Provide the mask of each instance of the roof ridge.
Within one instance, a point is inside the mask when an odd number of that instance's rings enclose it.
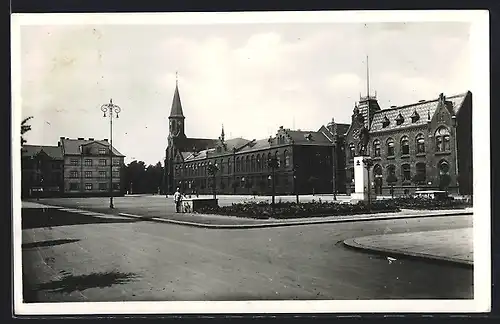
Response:
[[[381,110],[374,112],[375,114],[380,113],[387,111],[389,111],[401,109],[410,107],[420,105],[437,101],[439,101],[439,97],[434,99],[426,100],[415,102],[413,103],[400,106],[393,107],[381,109]],[[453,99],[461,96],[465,96],[470,92],[468,91],[462,93],[456,94],[450,96],[446,96],[446,99]]]

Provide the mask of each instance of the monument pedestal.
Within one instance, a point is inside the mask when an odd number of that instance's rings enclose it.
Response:
[[[351,203],[356,203],[362,201],[367,202],[369,198],[368,193],[370,186],[368,176],[368,171],[365,167],[363,160],[366,156],[358,156],[354,158],[354,174],[355,188],[355,192],[351,194]]]

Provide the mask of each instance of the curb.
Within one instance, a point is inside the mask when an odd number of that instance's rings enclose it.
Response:
[[[348,219],[310,220],[283,222],[266,223],[244,224],[212,224],[175,220],[151,216],[143,216],[126,213],[120,213],[114,214],[99,212],[105,215],[119,216],[139,219],[164,223],[202,228],[219,229],[243,229],[264,228],[293,226],[314,225],[365,221],[373,221],[386,220],[401,219],[424,218],[435,217],[458,216],[473,215],[473,212],[460,212],[435,214],[413,215],[402,215],[386,216],[382,215],[373,217],[361,217]],[[58,208],[71,208],[69,207],[57,206],[53,205],[45,205],[48,206]],[[75,208],[72,209],[86,212],[91,211]]]
[[[421,253],[415,252],[397,250],[397,249],[382,248],[365,245],[355,242],[356,238],[352,238],[343,241],[343,245],[349,248],[360,250],[373,253],[380,255],[387,256],[389,255],[404,258],[423,259],[429,261],[451,263],[455,265],[459,265],[467,268],[473,267],[473,261],[469,261],[451,258]]]
[[[340,223],[364,221],[371,221],[384,220],[401,219],[424,218],[435,217],[458,216],[473,215],[473,212],[464,212],[462,213],[449,213],[437,214],[413,215],[368,217],[363,217],[351,219],[341,219],[319,220],[288,222],[262,223],[250,224],[210,224],[194,222],[181,221],[156,217],[148,217],[124,213],[120,213],[117,215],[121,216],[173,224],[196,227],[218,229],[241,229],[264,228],[294,226],[313,225],[335,223]]]

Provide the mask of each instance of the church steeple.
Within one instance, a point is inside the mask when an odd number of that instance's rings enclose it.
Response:
[[[169,118],[175,117],[178,118],[184,118],[181,101],[180,98],[178,86],[178,75],[176,71],[176,85],[174,93],[174,95],[172,103],[171,110]]]
[[[182,106],[179,93],[178,84],[178,75],[176,71],[176,85],[173,98],[169,120],[169,137],[185,137],[184,128],[184,122],[185,118],[183,114]]]
[[[225,141],[225,137],[224,126],[222,123],[221,137],[220,138],[223,143]]]

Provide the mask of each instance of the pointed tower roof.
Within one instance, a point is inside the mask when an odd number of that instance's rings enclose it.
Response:
[[[184,118],[179,92],[178,87],[178,81],[176,78],[176,86],[173,99],[172,104],[171,110],[169,118],[174,117],[180,118],[178,117]]]

